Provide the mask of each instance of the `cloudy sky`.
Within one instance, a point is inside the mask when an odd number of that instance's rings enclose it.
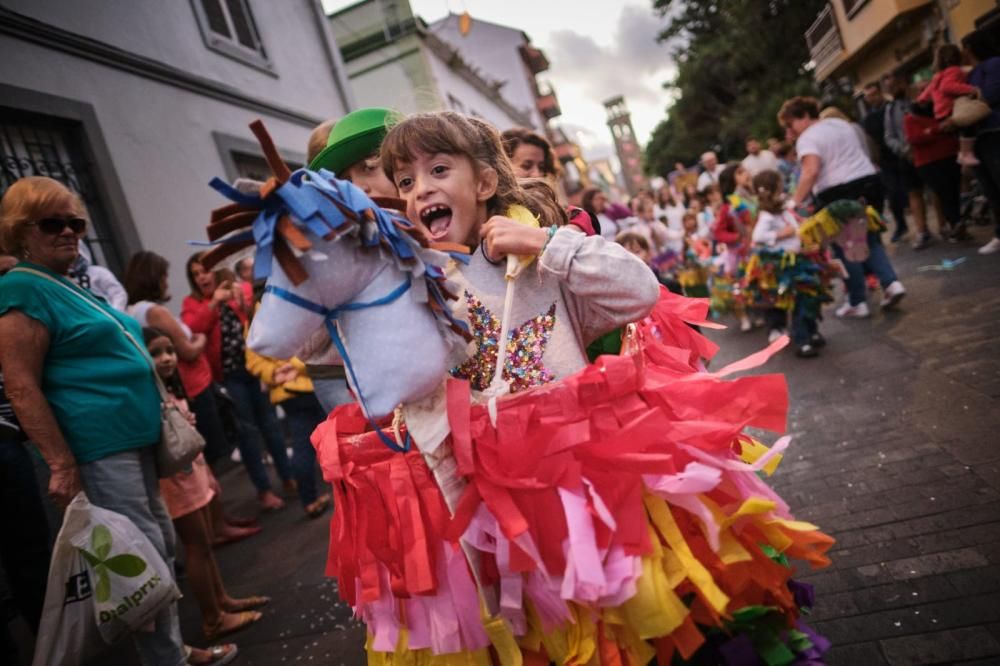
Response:
[[[409,0],[414,12],[430,23],[451,13],[469,12],[472,17],[518,28],[527,33],[534,44],[545,51],[552,67],[539,77],[551,81],[558,95],[563,114],[558,120],[570,135],[573,131],[589,157],[599,157],[610,151],[611,137],[606,125],[602,101],[617,94],[625,94],[638,138],[644,144],[654,127],[664,115],[671,98],[661,86],[674,72],[666,47],[654,41],[663,20],[653,14],[650,1],[568,0]],[[329,12],[351,4],[351,0],[323,0]]]

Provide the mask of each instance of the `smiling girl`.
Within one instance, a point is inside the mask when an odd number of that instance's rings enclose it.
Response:
[[[503,378],[513,393],[567,376],[587,365],[586,345],[600,335],[646,316],[658,299],[657,279],[645,265],[620,246],[597,236],[586,236],[570,228],[549,226],[551,221],[542,219],[542,228],[527,227],[508,217],[509,209],[517,204],[544,216],[518,184],[496,130],[485,123],[450,111],[412,116],[391,129],[382,146],[382,164],[406,201],[408,218],[424,223],[435,241],[458,243],[475,249],[468,265],[453,266],[449,276],[458,287],[459,299],[453,306],[456,315],[467,320],[474,335],[468,358],[451,372],[454,376],[469,380],[474,390],[484,390],[493,382],[506,289],[504,258],[510,254],[537,258],[521,281],[531,289],[520,289],[508,315],[511,327]]]

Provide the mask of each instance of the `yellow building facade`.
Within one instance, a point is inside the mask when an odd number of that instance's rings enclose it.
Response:
[[[992,14],[1000,14],[997,0],[830,0],[805,35],[812,57],[813,72],[817,81],[825,86],[836,86],[844,92],[860,90],[866,83],[877,80],[886,73],[899,69],[916,78],[929,77],[934,48],[945,42],[957,43]]]

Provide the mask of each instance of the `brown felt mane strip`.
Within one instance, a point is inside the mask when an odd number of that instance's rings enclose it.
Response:
[[[311,241],[293,224],[288,215],[284,215],[279,220],[277,226],[277,232],[284,238],[296,249],[302,251],[310,250],[313,246]]]
[[[213,242],[233,232],[252,227],[253,221],[260,212],[252,209],[244,212],[239,212],[218,220],[209,225],[207,231],[209,240]]]
[[[244,249],[255,245],[255,241],[249,240],[217,246],[209,250],[202,255],[201,262],[205,269],[210,270],[228,257]]]
[[[238,203],[230,203],[213,210],[210,217],[210,225],[223,220],[235,214],[243,212],[252,212],[256,213],[258,209]]]

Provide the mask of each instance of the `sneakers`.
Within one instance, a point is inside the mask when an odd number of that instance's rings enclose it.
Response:
[[[752,324],[749,318],[745,315],[740,318],[740,332],[749,332],[752,328]]]
[[[902,283],[896,280],[883,290],[883,297],[880,303],[881,309],[890,309],[896,306],[905,295],[906,291]]]
[[[930,232],[925,232],[918,235],[911,245],[913,250],[920,250],[924,249],[930,245],[932,238]]]
[[[785,334],[784,330],[775,328],[777,329],[771,329],[768,335],[768,342],[769,344],[773,343]]]
[[[801,358],[808,358],[817,357],[819,353],[818,349],[811,345],[807,343],[799,347],[796,351],[796,355]]]
[[[817,332],[812,335],[809,343],[812,347],[819,348],[826,346],[826,342],[825,338],[821,334]]]
[[[904,238],[908,232],[908,228],[904,226],[900,227],[898,223],[894,232],[891,237],[890,242],[894,244],[898,242]]]
[[[866,318],[870,316],[870,311],[867,303],[863,302],[857,305],[852,305],[846,300],[835,312],[835,316],[843,318]]]
[[[989,242],[978,249],[978,253],[982,255],[988,255],[1000,252],[1000,238],[995,237],[989,241]]]

